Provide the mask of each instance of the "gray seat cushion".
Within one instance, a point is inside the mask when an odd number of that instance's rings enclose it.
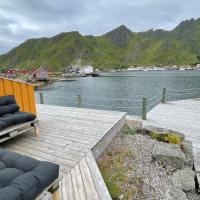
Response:
[[[0,149],[0,200],[31,200],[35,198],[39,194],[47,187],[58,178],[59,170],[59,166],[56,164],[44,161],[39,161],[35,159],[15,153],[2,149]]]
[[[36,117],[34,114],[26,112],[21,112],[19,111],[19,107],[16,102],[14,96],[10,95],[8,96],[6,96],[0,97],[0,131],[8,127],[13,125],[30,121],[33,121]]]

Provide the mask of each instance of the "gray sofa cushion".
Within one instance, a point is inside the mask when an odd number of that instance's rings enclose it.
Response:
[[[32,200],[47,187],[54,181],[58,178],[59,170],[59,166],[56,164],[44,161],[39,161],[35,159],[15,153],[2,149],[0,149],[0,200]]]
[[[0,106],[0,117],[6,114],[13,113],[19,110],[19,108],[17,104],[10,104],[8,105]]]
[[[8,96],[6,96],[0,97],[0,131],[3,130],[3,129],[13,125],[30,121],[33,121],[36,117],[34,114],[26,112],[21,112],[19,111],[19,107],[16,103],[14,96],[10,95]]]
[[[3,129],[13,125],[22,123],[30,121],[32,121],[37,117],[31,113],[25,112],[21,112],[20,111],[13,113],[4,115],[0,117],[0,131],[3,130]],[[1,106],[0,108],[1,110]]]
[[[2,116],[6,114],[13,113],[19,110],[19,106],[17,104],[13,95],[7,95],[9,96],[4,96],[0,97],[0,116]]]
[[[13,95],[8,95],[6,96],[1,96],[0,99],[0,106],[8,105],[11,104],[16,103],[15,99]]]

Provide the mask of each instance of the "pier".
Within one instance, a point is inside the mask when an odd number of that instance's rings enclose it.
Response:
[[[143,127],[150,125],[154,126],[168,129],[173,131],[177,131],[184,134],[188,140],[192,141],[194,153],[200,153],[200,98],[195,98],[197,99],[193,99],[174,101],[163,103],[161,103],[155,107],[149,112],[147,114],[147,120],[143,120]]]

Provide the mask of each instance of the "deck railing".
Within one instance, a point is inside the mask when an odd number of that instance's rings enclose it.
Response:
[[[0,96],[10,95],[14,95],[17,103],[19,105],[20,109],[20,111],[26,112],[30,112],[34,114],[36,114],[35,98],[34,93],[34,89],[33,85],[26,83],[18,81],[8,79],[0,77]]]
[[[134,95],[133,99],[131,99],[125,98],[127,99],[119,98],[97,98],[89,97],[78,95],[75,97],[56,96],[52,96],[43,92],[38,92],[38,100],[40,104],[52,103],[52,101],[59,105],[63,105],[68,106],[70,105],[76,107],[103,109],[114,110],[124,111],[126,112],[131,110],[134,111],[144,119],[146,119],[146,115],[149,110],[150,110],[158,104],[164,99],[161,92],[157,94],[155,94],[151,97],[145,97],[145,95],[141,94],[134,94]],[[64,104],[62,103],[60,102],[64,102]]]
[[[144,95],[146,94],[132,94],[133,98],[107,98],[102,98],[88,97],[79,95],[75,96],[67,97],[63,95],[63,96],[56,97],[58,96],[52,96],[45,92],[39,92],[38,95],[39,102],[42,104],[46,103],[52,103],[52,101],[50,102],[49,99],[53,100],[56,104],[60,105],[88,108],[104,109],[113,110],[125,111],[126,112],[133,111],[145,121],[147,117],[147,113],[160,103],[165,103],[169,101],[196,98],[200,97],[200,88],[192,89],[177,90],[173,90],[169,88],[164,88],[159,92],[154,94],[148,95],[150,94]]]
[[[178,90],[170,89],[171,88],[167,89],[166,95],[167,101],[171,101],[174,100],[172,101],[179,100],[190,99],[199,98],[200,96],[200,88],[196,88],[186,89]]]

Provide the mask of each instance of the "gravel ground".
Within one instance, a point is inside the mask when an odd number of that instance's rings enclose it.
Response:
[[[129,175],[130,176],[137,177],[140,182],[133,185],[137,188],[137,189],[131,199],[136,200],[165,200],[166,196],[165,193],[167,188],[171,186],[171,182],[169,180],[169,175],[172,169],[165,169],[161,166],[155,162],[151,159],[153,147],[158,141],[154,140],[149,137],[145,135],[138,134],[134,135],[128,135],[124,134],[115,138],[108,148],[112,149],[112,147],[118,146],[119,148],[128,147],[133,150],[134,155],[134,159],[130,161],[133,165],[133,169]],[[189,200],[199,200],[200,198],[198,195],[191,193],[187,195]]]
[[[167,188],[170,184],[166,173],[164,169],[159,165],[154,162],[151,157],[152,153],[153,147],[157,142],[156,140],[153,140],[148,137],[149,136],[139,135],[140,134],[132,136],[130,135],[126,135],[122,138],[128,146],[132,149],[135,155],[135,159],[133,161],[134,168],[132,176],[141,177],[143,178],[142,192],[137,194],[137,192],[133,197],[133,199],[150,200],[161,199],[165,199],[165,192]]]
[[[199,195],[195,193],[188,193],[187,196],[188,200],[200,200],[200,195]]]

